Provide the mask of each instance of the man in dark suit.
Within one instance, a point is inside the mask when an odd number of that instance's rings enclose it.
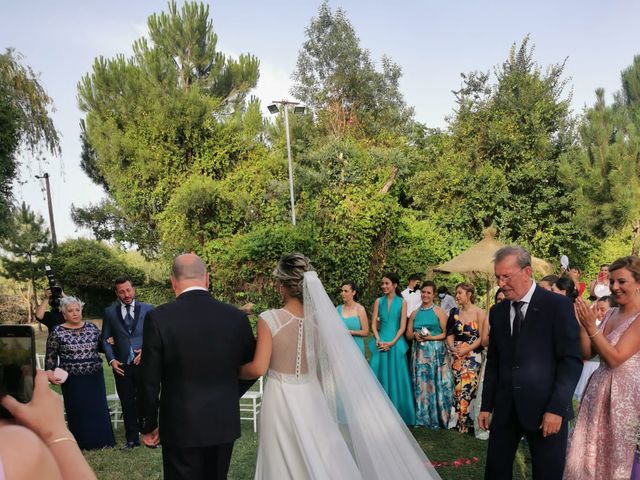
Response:
[[[514,457],[522,436],[526,436],[531,453],[534,479],[560,480],[563,474],[568,428],[567,423],[573,416],[571,400],[582,369],[579,341],[579,331],[572,303],[567,297],[538,288],[532,279],[531,255],[520,247],[509,246],[498,250],[495,259],[495,273],[498,284],[503,290],[506,300],[492,307],[489,314],[490,324],[490,341],[483,387],[482,406],[478,421],[481,428],[490,430],[485,479],[492,480],[511,479]]]
[[[196,254],[184,254],[175,259],[172,268],[171,282],[176,295],[176,300],[158,307],[148,315],[144,331],[141,396],[143,413],[142,438],[146,446],[155,447],[162,441],[164,476],[165,480],[184,479],[226,479],[234,442],[240,435],[239,400],[241,385],[238,379],[240,366],[252,360],[255,348],[255,340],[246,314],[232,306],[215,300],[208,292],[209,280],[205,265]]]
[[[140,302],[135,299],[135,290],[130,279],[124,276],[115,279],[115,292],[118,300],[105,309],[103,318],[102,341],[103,348],[108,361],[113,370],[117,392],[121,402],[126,436],[126,442],[123,448],[129,449],[139,445],[139,426],[140,416],[138,412],[138,385],[140,378],[140,363],[142,352],[143,327],[146,315],[153,309],[152,305]]]

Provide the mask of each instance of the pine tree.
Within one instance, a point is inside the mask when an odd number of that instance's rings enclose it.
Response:
[[[23,202],[20,207],[14,208],[10,220],[10,230],[8,235],[0,241],[0,246],[5,253],[2,256],[3,275],[20,282],[29,282],[32,290],[33,300],[30,304],[30,318],[37,301],[36,279],[42,277],[44,273],[44,266],[51,251],[49,232],[45,226],[43,217],[35,213]]]

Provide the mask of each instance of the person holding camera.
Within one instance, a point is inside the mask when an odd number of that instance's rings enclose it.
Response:
[[[52,291],[50,287],[45,290],[45,296],[37,308],[35,314],[37,321],[46,326],[49,332],[53,329],[54,326],[62,324],[65,322],[63,314],[59,311],[59,302],[60,298],[57,299],[53,299]],[[60,290],[60,297],[64,297],[64,293]],[[48,306],[52,308],[48,312],[47,309]]]
[[[102,344],[107,360],[112,368],[116,384],[116,388],[122,407],[126,438],[124,449],[129,449],[140,445],[139,436],[138,388],[140,373],[140,364],[142,352],[143,332],[145,317],[154,307],[148,304],[140,302],[135,299],[136,292],[129,277],[123,276],[115,279],[115,292],[118,300],[105,309],[103,319]]]

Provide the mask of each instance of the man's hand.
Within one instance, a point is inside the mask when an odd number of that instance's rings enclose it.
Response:
[[[150,448],[156,448],[159,444],[160,442],[159,429],[157,428],[151,432],[146,434],[142,434],[142,440],[145,445],[146,446]]]
[[[485,411],[481,411],[478,416],[477,420],[478,420],[479,427],[483,430],[489,430],[490,420],[490,412]]]
[[[139,365],[141,361],[141,355],[142,349],[135,349],[134,352],[136,355],[133,360],[133,364],[135,365]]]
[[[540,427],[542,429],[543,437],[546,437],[555,434],[559,432],[562,425],[563,417],[549,412],[545,412],[542,423]]]
[[[122,365],[123,364],[116,359],[115,359],[111,361],[111,366],[116,374],[122,376],[124,376],[124,371],[121,367]]]
[[[105,341],[108,343],[108,344],[113,346],[115,344],[113,336],[108,337]]]

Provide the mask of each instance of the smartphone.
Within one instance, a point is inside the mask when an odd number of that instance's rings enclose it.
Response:
[[[32,399],[36,367],[36,358],[34,330],[30,326],[16,325],[0,325],[0,397],[9,394],[22,403],[27,403]],[[0,417],[7,418],[12,417],[4,408],[0,407]]]

